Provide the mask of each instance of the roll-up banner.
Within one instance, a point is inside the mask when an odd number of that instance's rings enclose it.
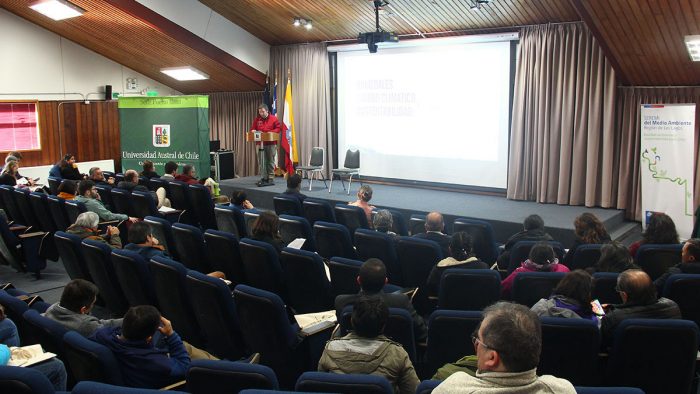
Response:
[[[122,171],[129,169],[141,171],[144,159],[154,162],[156,172],[162,175],[165,163],[173,161],[179,164],[178,173],[182,171],[182,165],[189,164],[194,165],[197,178],[210,177],[208,102],[208,96],[192,95],[188,96],[154,97],[120,97],[118,103],[120,120]]]
[[[694,156],[695,144],[694,137],[696,104],[642,104],[641,109],[641,158],[640,169],[642,198],[641,203],[643,221],[642,224],[645,229],[650,217],[656,212],[661,212],[670,216],[673,220],[680,238],[687,239],[692,235],[694,210],[693,203]]]

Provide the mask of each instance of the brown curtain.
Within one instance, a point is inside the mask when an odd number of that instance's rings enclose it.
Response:
[[[278,84],[277,94],[278,104],[278,117],[282,122],[284,115],[284,102],[288,69],[291,77],[293,110],[295,125],[299,164],[307,165],[312,148],[316,146],[324,147],[326,154],[326,170],[332,162],[332,139],[330,121],[330,74],[328,56],[325,43],[295,45],[271,47],[269,73],[272,81],[276,76]],[[280,152],[281,163],[284,163],[282,153]]]
[[[619,159],[622,164],[615,169],[620,182],[616,205],[622,209],[626,209],[628,218],[641,221],[641,211],[640,152],[641,104],[657,104],[696,103],[695,134],[695,157],[698,158],[698,142],[700,126],[700,97],[700,87],[686,88],[633,88],[619,87],[617,97],[617,123],[621,141],[619,152]],[[696,159],[695,164],[694,197],[695,207],[700,201],[700,170]]]
[[[616,205],[618,174],[614,170],[620,164],[615,152],[620,143],[615,132],[615,78],[614,71],[590,32],[583,23],[547,25],[524,28],[521,32],[515,82],[510,145],[507,197],[513,199],[573,205],[612,207]]]
[[[235,171],[238,176],[252,176],[257,174],[257,166],[255,148],[253,144],[246,143],[244,133],[249,130],[257,114],[257,107],[262,101],[262,92],[239,92],[234,93],[213,93],[209,95],[209,112],[210,134],[211,139],[220,139],[222,149],[230,149],[234,151]]]

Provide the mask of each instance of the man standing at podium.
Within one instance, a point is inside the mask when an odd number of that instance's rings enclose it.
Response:
[[[258,163],[262,179],[256,185],[261,186],[274,185],[274,167],[277,149],[277,141],[264,141],[260,142],[256,142],[256,146],[258,158]],[[281,125],[277,117],[269,113],[269,107],[265,104],[258,105],[258,115],[252,124],[251,131],[266,132],[274,132],[279,134],[281,130]],[[264,149],[260,150],[260,143],[262,143]]]

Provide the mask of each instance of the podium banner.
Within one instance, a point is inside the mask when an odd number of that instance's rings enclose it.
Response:
[[[641,108],[641,161],[640,165],[641,189],[642,227],[646,228],[650,217],[656,212],[663,212],[672,218],[681,239],[690,238],[693,227],[694,153],[695,104],[643,104]]]
[[[208,96],[191,95],[189,96],[152,97],[119,97],[118,103],[120,123],[122,170],[133,169],[141,171],[144,160],[153,161],[156,173],[163,174],[165,162],[173,161],[179,164],[178,173],[182,172],[182,166],[189,164],[194,165],[197,178],[210,177]]]

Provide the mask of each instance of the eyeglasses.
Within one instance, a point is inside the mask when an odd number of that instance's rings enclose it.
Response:
[[[476,349],[479,343],[482,347],[484,347],[495,351],[499,351],[498,350],[486,344],[480,339],[479,340],[478,335],[476,332],[471,335],[471,338],[473,345],[475,348]]]

